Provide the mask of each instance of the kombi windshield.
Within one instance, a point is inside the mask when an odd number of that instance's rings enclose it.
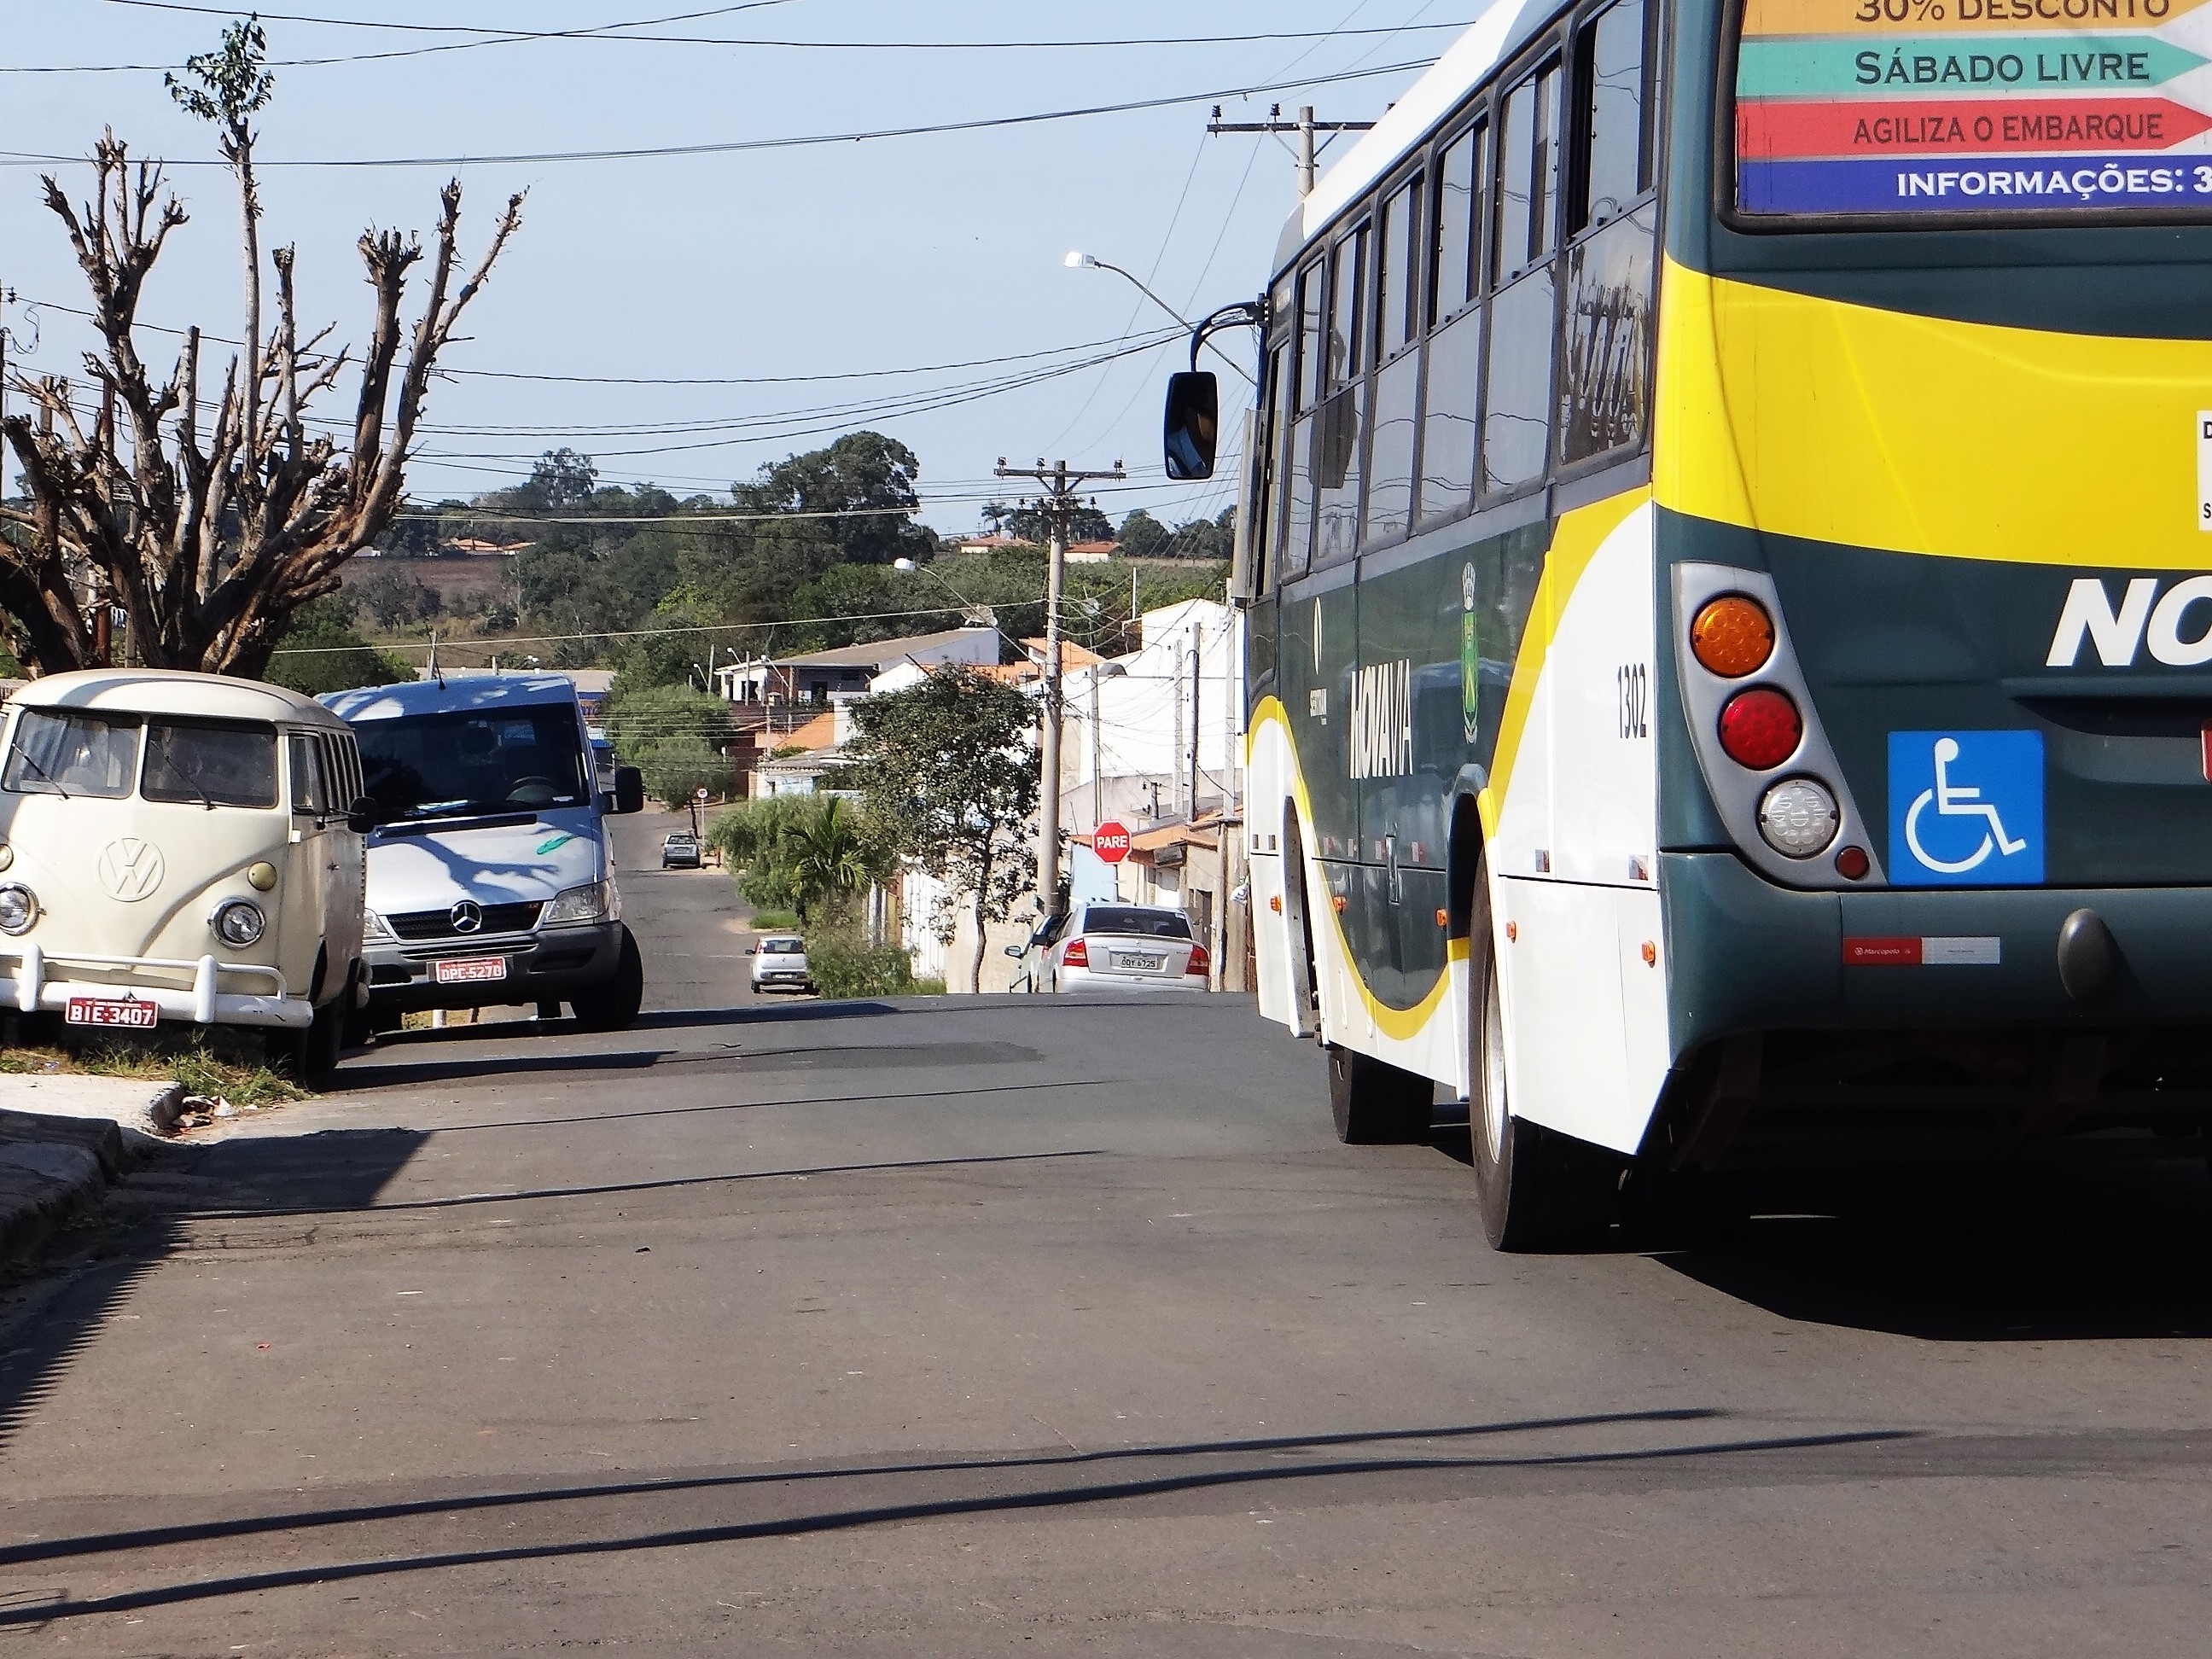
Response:
[[[589,767],[574,707],[550,705],[494,710],[456,711],[362,721],[356,728],[368,793],[386,820],[461,817],[586,805],[592,799]]]
[[[276,804],[276,733],[272,726],[168,720],[28,708],[18,718],[0,786],[11,792],[112,799],[131,796],[134,783],[147,801],[213,807],[270,808]]]

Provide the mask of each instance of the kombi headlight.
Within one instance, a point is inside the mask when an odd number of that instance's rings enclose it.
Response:
[[[0,932],[10,936],[19,936],[28,932],[36,921],[40,910],[39,902],[33,890],[19,883],[0,886]]]
[[[363,938],[366,942],[397,943],[398,935],[380,914],[370,909],[364,912]]]
[[[540,921],[543,927],[599,922],[607,918],[611,905],[611,883],[600,882],[564,890],[548,905]]]
[[[222,943],[233,948],[246,948],[258,941],[265,929],[265,918],[260,908],[250,901],[235,898],[219,906],[211,919],[211,927]]]

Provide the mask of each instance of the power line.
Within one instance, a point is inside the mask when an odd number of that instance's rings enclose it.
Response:
[[[696,36],[617,33],[653,26],[642,21],[557,31],[477,31],[478,38],[394,50],[266,60],[269,69],[327,67],[397,60],[484,47],[568,40],[602,44],[671,45],[819,52],[945,52],[1166,48],[1324,40],[1376,34],[1378,47],[1393,36],[1419,31],[1464,31],[1468,22],[1444,22],[1346,30],[1284,31],[1205,35],[979,40],[836,40],[749,36]],[[175,72],[179,64],[128,63],[0,66],[0,74],[93,74]],[[474,27],[360,22],[357,27],[463,31]],[[331,23],[348,20],[290,20]]]
[[[768,151],[1006,129],[1229,100],[1424,70],[1437,60],[1424,59],[1269,84],[1250,85],[1072,108],[904,127],[611,149],[530,152],[491,155],[286,159],[256,157],[258,170],[313,168],[350,170],[394,167],[462,167],[665,159]],[[0,167],[84,164],[85,157],[51,153],[0,151]],[[190,158],[165,163],[168,167],[228,168],[229,163],[215,158]]]

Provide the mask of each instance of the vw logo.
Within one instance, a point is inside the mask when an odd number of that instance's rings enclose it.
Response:
[[[149,896],[160,885],[164,872],[164,861],[158,848],[136,836],[123,836],[109,843],[97,856],[97,875],[109,896],[123,902],[134,902]]]
[[[454,904],[448,914],[453,932],[457,934],[473,934],[480,930],[483,923],[483,913],[481,906],[473,901],[465,899]]]

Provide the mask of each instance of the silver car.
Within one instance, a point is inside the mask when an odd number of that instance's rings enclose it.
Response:
[[[1085,902],[1032,943],[1042,952],[1038,975],[1042,988],[1060,992],[1105,989],[1208,989],[1209,957],[1205,946],[1195,940],[1188,917],[1177,908]]]
[[[797,935],[773,934],[763,936],[757,947],[746,952],[754,958],[750,983],[755,993],[772,990],[805,992],[813,989],[803,938]]]

